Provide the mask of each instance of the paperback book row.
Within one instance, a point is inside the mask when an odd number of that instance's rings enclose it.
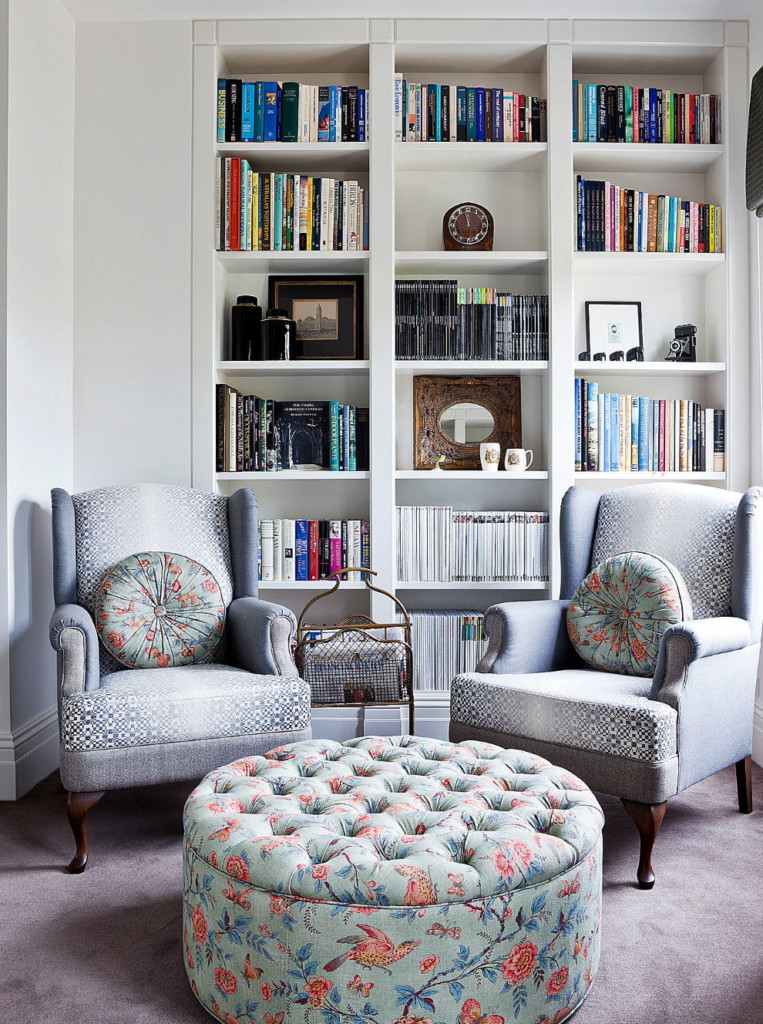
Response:
[[[711,204],[693,202],[677,197],[652,194],[632,189],[623,188],[606,181],[584,179],[577,175],[577,251],[607,252],[722,253],[722,207]]]
[[[413,665],[417,691],[449,691],[452,680],[456,675],[475,671],[478,662],[487,650],[488,640],[485,630],[483,613],[472,610],[422,610],[409,612],[412,626]]]
[[[720,96],[713,94],[689,94],[654,88],[643,88],[621,85],[585,84],[573,79],[572,87],[573,121],[573,142],[623,142],[715,144],[721,142],[721,107]]]
[[[459,288],[456,280],[400,280],[395,283],[396,358],[400,360],[548,360],[549,324],[547,295],[518,295],[500,292],[493,288]]]
[[[312,85],[295,82],[263,81],[249,81],[219,78],[217,88],[217,142],[363,142],[368,140],[368,91],[355,85]]]
[[[222,157],[218,160],[216,236],[218,250],[225,251],[349,251],[368,249],[369,217],[368,190],[355,181],[313,177],[282,172],[262,173],[253,171],[248,161],[241,158]]]
[[[725,412],[721,409],[706,408],[691,400],[655,399],[599,392],[598,383],[577,378],[575,382],[575,467],[576,471],[619,472],[725,472]]]
[[[369,525],[366,520],[305,520],[275,519],[260,521],[258,527],[258,566],[259,580],[280,582],[328,579],[332,573],[350,567],[370,568],[370,542]],[[354,570],[342,578],[358,580],[364,579],[366,574]]]
[[[216,390],[216,472],[271,472],[283,470],[332,471],[369,470],[369,410],[333,401],[281,401],[242,394],[228,385],[218,384]]]
[[[546,142],[546,100],[498,88],[467,87],[463,86],[413,83],[405,80],[402,74],[396,74],[394,84],[395,140],[416,142],[429,141]]]
[[[457,510],[449,506],[398,506],[396,510],[397,530],[397,579],[403,581],[428,582],[533,582],[548,580],[548,512],[469,511]]]

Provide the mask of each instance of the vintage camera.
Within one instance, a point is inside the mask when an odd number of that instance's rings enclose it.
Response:
[[[669,343],[669,352],[665,360],[682,361],[696,361],[696,339],[697,327],[691,324],[685,324],[676,326],[673,339]]]

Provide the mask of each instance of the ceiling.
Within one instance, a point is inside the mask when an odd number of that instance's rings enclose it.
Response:
[[[291,0],[288,5],[274,6],[271,0],[61,0],[77,21],[127,21],[219,19],[292,18],[415,17],[423,18],[464,17],[466,10],[464,0],[335,0],[320,6],[313,0]],[[467,6],[471,16],[482,18],[561,18],[577,17],[611,19],[635,19],[699,20],[763,18],[763,0],[670,0],[639,0],[638,4],[621,0],[547,0],[528,5],[527,0],[475,0]]]

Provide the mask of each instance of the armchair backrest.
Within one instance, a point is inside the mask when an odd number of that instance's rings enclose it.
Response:
[[[660,556],[674,564],[684,576],[692,601],[694,618],[703,618],[734,615],[761,626],[761,574],[763,570],[763,490],[754,487],[742,494],[694,484],[659,483],[629,486],[599,495],[583,487],[571,487],[563,499],[561,513],[562,598],[569,598],[592,567],[608,557],[624,550],[644,550]]]
[[[92,614],[100,584],[106,572],[126,556],[147,550],[167,551],[185,555],[201,563],[212,572],[220,586],[226,607],[235,596],[257,596],[257,506],[253,491],[243,488],[229,497],[184,487],[154,484],[104,487],[72,496],[58,487],[52,492],[54,584],[56,604],[74,603],[82,605]],[[122,667],[101,648],[101,673],[116,671]],[[223,645],[211,658],[224,661]]]

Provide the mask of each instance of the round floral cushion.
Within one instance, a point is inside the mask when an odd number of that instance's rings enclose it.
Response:
[[[586,996],[599,962],[602,812],[594,796],[577,777],[534,754],[476,741],[455,744],[410,736],[364,737],[341,743],[323,740],[293,743],[210,772],[189,797],[184,814],[184,942],[186,971],[197,998],[218,1020],[266,1024],[478,1024],[535,1024],[568,1016]]]
[[[97,596],[95,615],[98,634],[108,651],[121,663],[132,668],[162,668],[192,664],[200,661],[214,650],[222,634],[225,618],[225,607],[219,586],[211,572],[193,559],[174,553],[151,551],[128,556],[112,568],[104,578]]]
[[[692,618],[691,600],[680,572],[670,563],[652,554],[635,551],[614,555],[596,566],[582,582],[571,599],[567,614],[568,634],[580,657],[594,668],[610,672],[647,677],[654,674],[662,634],[670,626]]]

